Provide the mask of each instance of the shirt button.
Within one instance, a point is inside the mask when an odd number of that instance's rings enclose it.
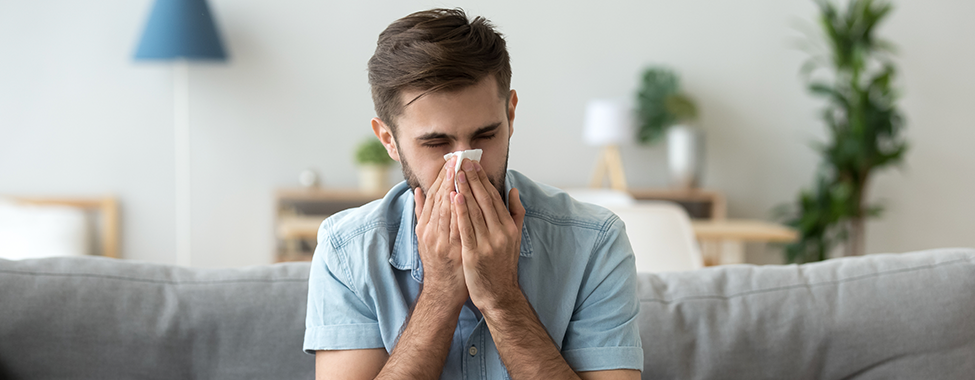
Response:
[[[470,356],[475,356],[477,353],[477,349],[475,346],[471,346],[469,349],[469,352]]]

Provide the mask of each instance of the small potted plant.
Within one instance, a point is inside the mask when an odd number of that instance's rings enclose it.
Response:
[[[390,187],[388,181],[390,168],[394,162],[389,156],[383,144],[377,139],[370,137],[359,144],[355,155],[355,159],[359,168],[360,190],[367,193],[379,193],[387,191]]]
[[[680,92],[679,79],[675,73],[667,69],[658,67],[650,67],[643,72],[641,83],[637,95],[637,118],[638,122],[637,135],[638,141],[646,145],[652,145],[666,135],[668,151],[668,164],[674,186],[681,188],[693,188],[698,185],[703,166],[703,131],[690,125],[697,117],[697,108],[690,97]]]

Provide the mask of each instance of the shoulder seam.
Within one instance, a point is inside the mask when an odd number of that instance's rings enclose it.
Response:
[[[526,217],[532,217],[546,221],[553,224],[565,226],[573,226],[596,230],[601,230],[605,229],[605,222],[601,224],[599,223],[583,221],[575,218],[557,216],[533,209],[526,208]]]

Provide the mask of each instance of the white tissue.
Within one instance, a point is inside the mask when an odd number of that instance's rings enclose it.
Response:
[[[451,157],[457,157],[455,165],[455,174],[460,170],[463,159],[468,159],[472,161],[480,161],[482,154],[482,149],[475,149],[471,150],[458,151],[446,154],[444,157],[445,161],[449,161]],[[456,182],[456,175],[454,181],[455,187],[455,191],[459,192],[459,188]]]
[[[450,158],[456,156],[457,160],[455,166],[455,173],[459,172],[463,159],[468,159],[472,161],[479,161],[481,157],[482,153],[482,149],[476,149],[470,150],[458,151],[446,154],[444,157],[445,161],[449,161]]]

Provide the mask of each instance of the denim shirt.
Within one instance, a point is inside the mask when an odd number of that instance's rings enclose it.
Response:
[[[576,372],[615,369],[643,369],[643,354],[636,317],[639,309],[634,257],[622,223],[616,215],[600,207],[576,201],[556,188],[536,183],[512,169],[506,176],[506,189],[517,188],[526,211],[523,228],[518,269],[520,287],[567,363]],[[419,292],[423,274],[415,233],[414,196],[407,184],[403,182],[394,187],[384,198],[331,216],[322,223],[310,272],[304,351],[385,348],[388,353],[392,351]],[[509,379],[484,319],[469,300],[461,311],[441,379]]]

